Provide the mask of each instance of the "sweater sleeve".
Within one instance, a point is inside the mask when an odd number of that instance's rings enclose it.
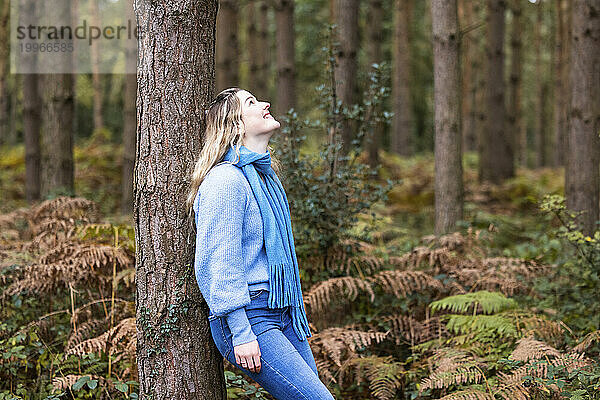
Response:
[[[242,252],[242,230],[244,215],[249,199],[248,190],[241,179],[246,179],[229,167],[222,167],[217,171],[211,171],[204,180],[194,203],[194,210],[196,214],[196,231],[195,276],[202,294],[212,312],[218,316],[225,316],[233,336],[233,346],[252,341],[256,339],[249,322],[244,307],[251,303],[245,273],[245,265]]]

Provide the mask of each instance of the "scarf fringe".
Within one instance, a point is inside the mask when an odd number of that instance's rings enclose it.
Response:
[[[293,265],[287,264],[270,265],[269,271],[270,275],[269,283],[270,289],[268,303],[269,308],[282,308],[290,305],[293,329],[301,341],[312,336],[310,330],[304,307],[299,277]]]

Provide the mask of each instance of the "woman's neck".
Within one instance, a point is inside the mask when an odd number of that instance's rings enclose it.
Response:
[[[263,135],[256,137],[246,137],[243,141],[243,145],[250,150],[262,154],[267,152],[267,147],[269,142],[270,136]]]

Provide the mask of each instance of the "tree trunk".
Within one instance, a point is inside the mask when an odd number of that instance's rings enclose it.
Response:
[[[294,108],[296,104],[295,63],[295,43],[294,20],[294,4],[293,0],[277,0],[275,7],[276,31],[276,53],[277,75],[277,114],[281,115],[285,115],[290,108]]]
[[[358,39],[358,26],[359,0],[332,0],[334,3],[334,20],[337,25],[337,33],[336,38],[339,43],[338,53],[336,59],[337,64],[335,68],[336,86],[336,90],[337,96],[344,106],[350,106],[356,103],[356,87],[357,67]],[[352,145],[353,133],[352,123],[346,119],[341,122],[342,155],[348,154]]]
[[[477,151],[480,159],[482,158],[482,151],[483,131],[485,127],[485,90],[486,86],[485,55],[485,24],[472,36],[473,42],[473,76],[474,86],[472,94],[473,102],[472,121],[473,138],[469,141],[470,149]],[[480,21],[484,21],[487,17],[487,10],[485,3],[473,2],[473,11],[475,18]]]
[[[366,46],[369,69],[371,65],[375,63],[379,64],[383,61],[382,48],[382,44],[384,39],[383,32],[384,9],[382,0],[370,0],[368,6],[367,22],[366,31]],[[373,126],[372,132],[369,134],[367,147],[368,155],[368,162],[371,167],[376,167],[379,163],[379,156],[378,152],[380,148],[384,130],[384,123],[378,123]]]
[[[535,87],[536,92],[535,113],[534,136],[535,162],[535,167],[540,167],[544,166],[544,125],[545,124],[543,112],[545,99],[542,97],[544,85],[544,80],[542,68],[542,60],[541,55],[542,47],[541,26],[543,22],[543,15],[542,2],[535,3],[536,11],[536,22],[534,32],[535,60]]]
[[[8,142],[10,126],[9,119],[9,115],[11,95],[8,89],[8,75],[6,70],[10,68],[9,59],[9,45],[10,39],[9,32],[10,2],[9,0],[1,0],[0,3],[0,86],[0,145]]]
[[[511,57],[509,87],[510,90],[508,110],[508,130],[515,136],[515,155],[519,165],[526,166],[527,147],[526,134],[523,124],[521,99],[522,87],[522,68],[523,64],[522,47],[522,5],[520,0],[512,0],[511,6],[512,12],[512,26],[510,43],[511,49]]]
[[[573,0],[572,7],[571,69],[570,73],[571,89],[571,100],[569,128],[567,162],[565,174],[566,207],[575,212],[583,212],[579,220],[584,232],[589,235],[599,228],[594,225],[599,217],[599,202],[600,180],[598,167],[600,160],[600,139],[598,135],[600,128],[600,12],[599,0]]]
[[[41,172],[40,163],[40,111],[42,107],[38,87],[38,75],[32,72],[36,72],[37,60],[35,52],[22,52],[19,58],[19,69],[23,68],[22,72],[28,72],[22,75],[23,83],[23,108],[22,112],[23,124],[23,135],[25,146],[25,167],[26,171],[25,188],[25,195],[28,202],[32,202],[40,200],[40,176]],[[19,2],[19,24],[26,27],[36,19],[36,4],[34,0]]]
[[[498,184],[504,180],[514,176],[514,150],[513,135],[506,128],[506,118],[504,86],[504,51],[503,47],[505,26],[505,0],[488,0],[487,33],[487,56],[486,105],[485,126],[482,136],[482,156],[480,160],[480,181],[488,181]]]
[[[237,29],[238,25],[238,10],[239,8],[237,0],[219,0],[219,5],[217,21],[216,46],[216,89],[218,93],[226,88],[239,86],[239,56],[238,33]]]
[[[74,168],[73,151],[74,131],[73,127],[74,113],[74,87],[72,70],[73,60],[69,57],[56,57],[52,69],[62,73],[40,75],[43,81],[43,106],[41,140],[41,198],[60,194],[67,195],[74,195]],[[44,11],[51,21],[65,25],[72,24],[70,0],[56,0],[51,5],[45,3]],[[38,1],[36,5],[42,5]]]
[[[94,40],[90,46],[90,54],[92,74],[93,100],[93,111],[94,131],[103,128],[102,103],[102,83],[101,76],[99,72],[101,48],[99,40]],[[98,6],[97,1],[90,1],[89,4],[91,21],[94,26],[100,26]]]
[[[464,152],[468,151],[474,142],[474,126],[472,117],[474,102],[473,96],[475,85],[473,66],[474,43],[472,38],[475,21],[473,17],[473,5],[472,1],[466,0],[458,0],[459,30],[461,31],[469,30],[462,35],[460,46],[461,50],[462,85],[461,100],[462,148]]]
[[[133,210],[133,182],[135,162],[136,146],[136,135],[137,123],[136,108],[137,86],[137,74],[130,71],[136,71],[137,58],[138,56],[136,43],[130,40],[126,42],[125,55],[126,69],[125,80],[124,97],[123,102],[124,106],[122,139],[123,143],[122,166],[122,181],[121,214],[130,214]],[[128,0],[123,2],[125,15],[127,15],[129,20],[135,21],[135,16],[133,6],[134,0]]]
[[[463,194],[461,140],[461,104],[460,57],[459,49],[460,43],[460,36],[458,25],[457,0],[431,0],[431,6],[433,37],[434,73],[435,158],[435,235],[441,235],[455,230],[457,221],[463,219]]]
[[[140,398],[167,399],[226,399],[223,369],[223,359],[214,345],[208,322],[208,308],[202,298],[194,276],[193,258],[194,250],[193,221],[188,221],[184,203],[194,165],[201,150],[201,134],[204,129],[203,111],[214,95],[214,65],[215,25],[218,4],[216,0],[172,0],[168,2],[147,2],[138,0],[135,4],[136,16],[141,32],[139,47],[137,111],[138,121],[134,195],[134,216],[136,231],[136,310],[138,330],[137,359],[140,387]]]
[[[568,77],[568,50],[569,39],[567,19],[567,15],[569,11],[568,1],[564,0],[556,0],[556,23],[557,27],[555,40],[554,57],[555,66],[554,83],[554,123],[555,143],[553,155],[553,162],[554,166],[561,166],[565,164],[566,144],[567,131],[568,127],[567,123],[569,102]]]
[[[248,66],[247,90],[253,93],[260,101],[263,97],[259,92],[260,90],[259,83],[260,75],[259,77],[260,61],[259,54],[266,48],[265,43],[261,43],[258,28],[258,16],[257,9],[258,5],[256,1],[249,1],[245,6],[243,13],[247,22],[246,23],[246,35]]]
[[[259,12],[258,17],[258,33],[260,42],[262,45],[261,50],[256,56],[258,61],[257,86],[258,94],[260,98],[265,99],[270,97],[270,89],[269,85],[271,58],[271,45],[272,41],[269,32],[269,6],[266,0],[259,0],[258,7]]]
[[[404,156],[413,155],[413,146],[412,139],[413,123],[412,104],[410,90],[410,82],[411,78],[410,67],[410,43],[409,38],[412,7],[411,6],[411,0],[394,0],[394,31],[392,47],[393,69],[392,83],[393,109],[394,114],[392,119],[391,144],[391,151]]]

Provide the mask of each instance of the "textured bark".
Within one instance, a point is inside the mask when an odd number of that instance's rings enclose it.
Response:
[[[542,2],[537,2],[535,6],[536,8],[536,22],[534,32],[535,60],[535,91],[537,92],[535,106],[534,142],[535,167],[541,167],[545,165],[545,127],[546,123],[544,114],[545,100],[543,93],[545,84],[543,74],[543,63],[541,55],[542,49],[542,39],[541,26],[543,23],[543,7]]]
[[[522,43],[522,5],[520,0],[512,0],[511,4],[512,16],[512,22],[510,38],[511,55],[510,68],[508,114],[508,129],[515,137],[515,156],[519,165],[526,166],[527,158],[527,150],[526,131],[523,123],[521,97],[522,91],[522,70],[523,66]]]
[[[598,135],[600,126],[600,0],[573,0],[572,7],[571,69],[570,71],[571,97],[567,160],[565,178],[566,205],[570,210],[583,212],[579,221],[585,233],[590,234],[599,228],[593,226],[599,217],[599,201],[600,181],[598,168],[600,160],[600,139]]]
[[[382,44],[384,39],[383,32],[383,26],[384,12],[382,0],[371,0],[368,5],[368,9],[366,31],[366,45],[367,57],[369,66],[375,63],[379,64],[383,61]],[[367,147],[368,155],[368,162],[371,167],[375,167],[379,162],[379,152],[384,131],[384,123],[379,123],[374,126],[369,138]]]
[[[474,45],[473,48],[473,74],[474,86],[472,95],[473,101],[472,121],[473,127],[473,142],[468,143],[474,147],[468,149],[477,150],[478,154],[481,160],[483,149],[482,151],[483,131],[485,128],[485,92],[486,84],[485,57],[485,23],[472,37]],[[473,2],[473,12],[477,20],[484,21],[487,17],[487,9],[484,2]]]
[[[250,1],[245,6],[243,13],[245,14],[246,24],[246,35],[248,66],[249,66],[247,84],[247,89],[260,99],[263,98],[263,94],[259,94],[260,88],[259,80],[260,80],[259,72],[260,66],[260,60],[259,55],[266,48],[265,43],[261,43],[258,28],[258,15],[257,10],[258,4],[254,1]]]
[[[99,63],[101,51],[99,40],[94,40],[90,47],[90,54],[92,74],[93,102],[93,111],[94,131],[103,128],[103,118],[102,111],[103,107],[102,100],[102,80],[99,71]],[[96,1],[89,1],[91,22],[94,26],[100,26],[98,6]]]
[[[334,3],[334,20],[337,25],[337,33],[336,37],[339,45],[337,56],[337,64],[335,68],[336,86],[336,92],[343,105],[350,106],[356,102],[357,52],[358,54],[358,26],[359,0],[332,0]],[[341,123],[342,154],[348,154],[353,138],[352,125],[349,121],[345,120]]]
[[[6,73],[9,68],[9,34],[10,0],[1,0],[0,3],[0,145],[1,145],[9,141],[9,132],[10,128],[9,123],[9,114],[11,95],[10,91],[8,89],[8,82],[7,77],[10,75]]]
[[[474,114],[474,108],[475,78],[473,66],[474,50],[474,41],[472,35],[477,33],[472,32],[475,22],[473,15],[473,2],[469,0],[459,0],[458,4],[459,26],[461,31],[466,31],[461,38],[461,59],[462,77],[461,110],[462,138],[462,150],[466,151],[475,149]]]
[[[556,0],[556,23],[557,27],[555,40],[554,55],[555,70],[554,77],[554,127],[555,143],[553,157],[553,166],[561,166],[565,164],[565,159],[567,140],[566,141],[568,126],[569,88],[568,79],[569,65],[569,31],[568,24],[569,2],[565,0]]]
[[[74,172],[73,149],[74,131],[73,127],[74,115],[74,75],[69,73],[39,75],[43,81],[43,105],[41,139],[41,197],[45,198],[52,194],[74,194]],[[71,24],[71,9],[69,0],[58,0],[49,5],[48,3],[44,4],[44,12],[49,15],[51,20],[61,24]],[[56,64],[56,71],[72,71],[72,61],[70,57],[61,57]]]
[[[488,0],[487,33],[487,41],[486,104],[485,127],[482,134],[482,152],[479,165],[480,171],[479,177],[481,181],[489,181],[493,183],[501,183],[503,180],[514,176],[514,137],[506,128],[506,118],[504,84],[504,52],[503,48],[505,27],[505,12],[506,2],[502,0]]]
[[[275,7],[276,31],[276,54],[277,76],[277,115],[283,115],[291,108],[295,107],[296,103],[295,62],[295,43],[294,20],[294,4],[293,0],[277,0]]]
[[[270,88],[269,86],[271,58],[271,38],[269,34],[269,5],[267,0],[260,0],[258,3],[258,29],[259,39],[262,47],[260,52],[256,56],[258,61],[257,84],[258,96],[264,99],[270,97]]]
[[[239,86],[239,60],[238,21],[238,11],[239,9],[238,0],[219,0],[219,5],[217,21],[216,46],[216,90],[218,92],[229,87]]]
[[[134,196],[134,217],[136,232],[136,270],[137,360],[141,399],[221,399],[226,399],[222,359],[213,343],[208,322],[208,309],[202,298],[194,276],[193,259],[195,238],[192,221],[188,220],[184,204],[191,174],[201,149],[200,134],[204,129],[203,110],[214,95],[214,53],[217,0],[172,0],[168,2],[150,2],[137,0],[134,6],[141,31],[138,59],[137,135]]]
[[[124,111],[123,118],[123,129],[122,138],[123,144],[122,167],[121,210],[122,214],[130,214],[133,210],[133,181],[135,162],[137,121],[136,116],[137,73],[127,73],[125,76],[125,86],[123,96]],[[134,41],[128,41],[125,53],[126,71],[135,71],[137,62],[137,48]],[[135,21],[135,15],[133,7],[133,0],[127,0],[122,3],[125,8],[124,12],[129,20]]]
[[[457,221],[461,220],[463,216],[463,194],[461,140],[461,100],[460,63],[460,36],[458,26],[457,0],[431,0],[431,6],[433,37],[434,73],[435,164],[435,235],[441,235],[455,230]]]
[[[23,108],[22,112],[23,122],[23,135],[25,146],[25,167],[26,171],[25,186],[25,194],[28,202],[36,201],[40,199],[40,177],[41,173],[40,164],[40,111],[42,106],[38,88],[38,75],[33,73],[23,74]],[[20,17],[19,24],[24,26],[28,26],[30,22],[27,18],[36,16],[36,3],[32,1],[19,2],[19,13]],[[22,66],[27,65],[34,71],[37,63],[36,52],[23,52],[18,63]]]
[[[410,92],[410,56],[409,37],[412,6],[412,0],[394,0],[394,31],[392,47],[393,68],[392,85],[392,100],[394,116],[392,120],[391,143],[391,150],[396,153],[405,156],[413,155],[413,143],[412,139],[413,123],[412,104]]]

